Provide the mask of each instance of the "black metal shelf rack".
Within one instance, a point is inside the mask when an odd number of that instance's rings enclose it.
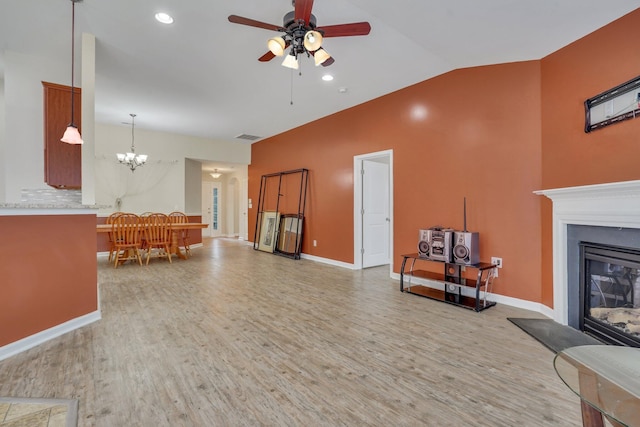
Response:
[[[275,198],[275,211],[279,213],[281,205],[281,198],[289,196],[282,194],[283,180],[290,176],[300,175],[297,196],[297,212],[284,213],[280,217],[281,221],[288,218],[297,219],[295,233],[288,229],[288,240],[293,246],[293,251],[286,250],[278,244],[283,241],[284,233],[286,230],[281,230],[280,223],[278,226],[274,241],[275,241],[273,253],[283,256],[295,259],[300,259],[302,243],[302,223],[305,213],[309,170],[304,168],[285,171],[262,175],[261,180],[255,229],[254,249],[258,250],[258,241],[261,234],[262,221],[261,220],[265,210],[266,194],[269,183],[277,181],[277,192]],[[279,232],[283,232],[282,236]]]

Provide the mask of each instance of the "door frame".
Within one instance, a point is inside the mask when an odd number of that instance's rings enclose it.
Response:
[[[363,160],[387,159],[389,167],[389,238],[390,276],[393,272],[394,260],[394,236],[393,232],[394,228],[394,212],[393,207],[394,203],[393,170],[393,149],[390,149],[371,153],[354,156],[354,234],[354,269],[359,270],[363,268],[363,258],[361,250],[363,247],[363,228],[362,211],[363,205],[362,201],[363,197],[363,181],[361,173]]]

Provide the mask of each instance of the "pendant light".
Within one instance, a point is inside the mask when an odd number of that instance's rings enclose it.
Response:
[[[74,123],[74,82],[75,48],[75,3],[83,0],[71,0],[72,4],[72,33],[71,54],[71,119],[69,124],[65,131],[61,141],[65,143],[74,145],[83,144],[83,141],[77,127]]]

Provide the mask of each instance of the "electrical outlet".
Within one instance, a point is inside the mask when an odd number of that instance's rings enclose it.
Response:
[[[313,240],[313,246],[316,247],[317,247],[317,240]]]
[[[493,264],[497,266],[498,268],[502,268],[503,266],[502,262],[502,258],[496,257],[491,257],[491,264]]]

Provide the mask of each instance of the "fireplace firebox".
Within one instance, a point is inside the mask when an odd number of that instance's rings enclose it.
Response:
[[[580,329],[606,343],[625,346],[640,347],[640,249],[636,249],[595,243],[580,242]]]

